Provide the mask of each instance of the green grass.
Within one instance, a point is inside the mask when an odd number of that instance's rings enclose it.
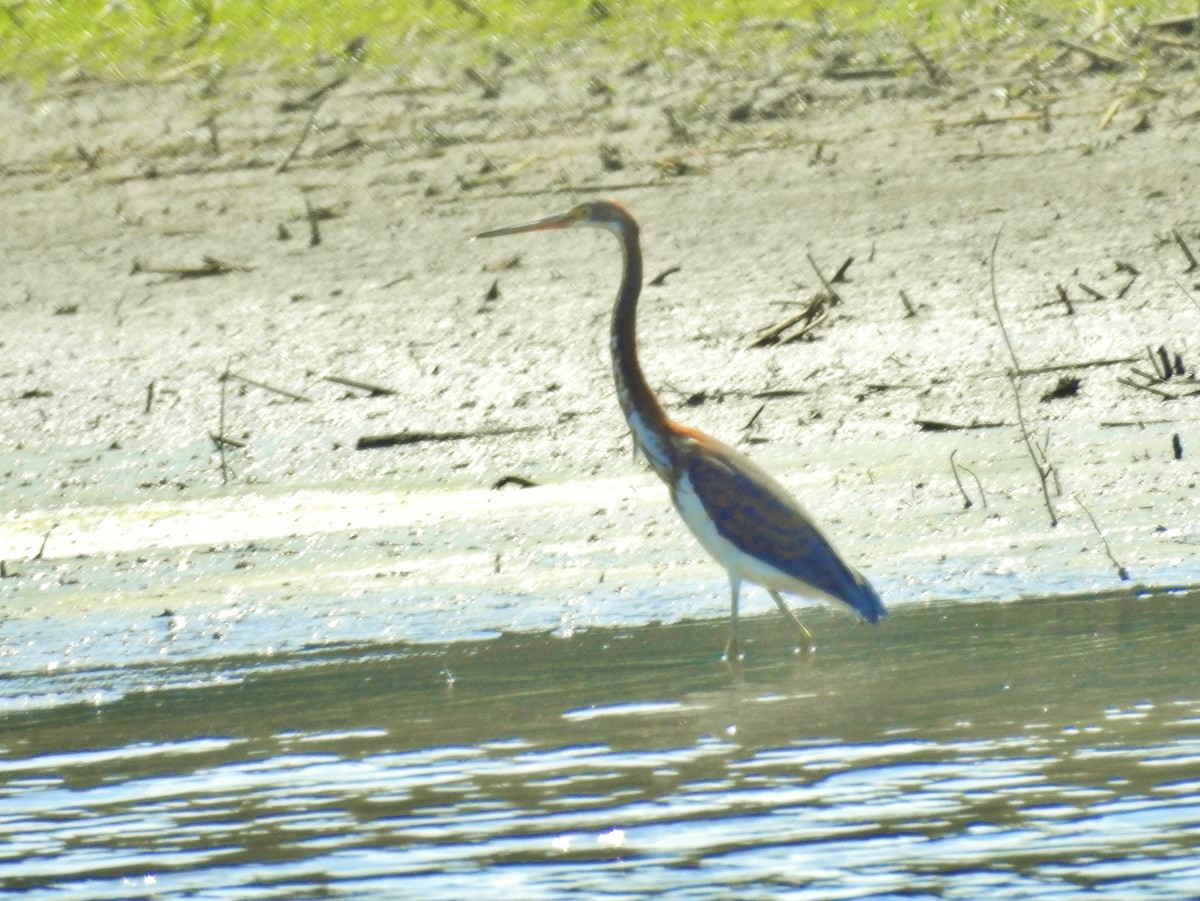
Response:
[[[95,77],[119,79],[153,76],[182,67],[303,66],[341,54],[351,39],[365,37],[369,64],[405,63],[439,52],[481,54],[496,46],[519,54],[564,44],[605,46],[634,58],[673,47],[752,59],[757,46],[802,41],[855,38],[855,46],[897,50],[913,39],[947,57],[1000,42],[1031,47],[1057,34],[1085,35],[1095,14],[1093,3],[1074,0],[1028,0],[938,3],[933,0],[847,0],[695,0],[675,3],[659,0],[245,0],[0,0],[0,65],[9,77],[39,79],[74,70]],[[1175,12],[1195,12],[1194,5],[1153,0],[1143,3],[1110,3],[1107,16],[1128,34],[1144,21]],[[800,24],[800,28],[770,29],[763,23],[781,20]]]

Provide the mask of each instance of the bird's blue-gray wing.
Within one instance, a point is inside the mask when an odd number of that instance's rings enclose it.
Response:
[[[741,453],[704,436],[707,452],[689,454],[684,464],[685,472],[699,500],[713,521],[719,534],[744,552],[850,606],[871,623],[887,614],[883,604],[868,581],[845,563],[799,504],[777,481]]]

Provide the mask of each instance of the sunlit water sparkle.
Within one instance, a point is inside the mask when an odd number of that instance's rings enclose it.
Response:
[[[88,671],[87,679],[121,687],[88,703],[62,699],[81,674],[53,670],[23,681],[24,692],[45,695],[3,716],[0,738],[0,888],[27,898],[465,898],[506,890],[516,897],[835,898],[1192,898],[1200,877],[1200,682],[1193,675],[1200,597],[1169,594],[912,607],[872,630],[832,614],[809,617],[822,642],[813,658],[792,656],[774,617],[749,620],[748,661],[739,671],[717,662],[725,627],[721,621],[535,634],[426,646],[379,642],[248,657],[182,659]]]

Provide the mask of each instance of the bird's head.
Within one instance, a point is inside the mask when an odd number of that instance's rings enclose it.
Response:
[[[487,238],[532,231],[581,227],[595,227],[611,231],[620,236],[636,230],[636,221],[622,204],[615,200],[605,199],[585,202],[574,207],[567,212],[527,222],[486,231],[475,236],[477,238]]]

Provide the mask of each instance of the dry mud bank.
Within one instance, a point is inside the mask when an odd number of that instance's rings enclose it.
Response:
[[[8,617],[31,615],[39,601],[158,604],[183,578],[202,599],[207,578],[287,603],[279,572],[324,572],[330,588],[358,585],[373,605],[412,591],[437,598],[486,592],[546,595],[547,609],[528,624],[503,604],[477,630],[557,623],[564,599],[654,582],[687,586],[660,616],[721,615],[720,577],[674,521],[663,490],[636,464],[610,388],[605,330],[619,257],[607,236],[570,234],[468,244],[479,229],[556,211],[594,193],[619,196],[641,217],[649,277],[675,270],[644,294],[641,334],[648,375],[677,417],[740,444],[784,477],[893,602],[1121,588],[1091,516],[1137,585],[1191,584],[1196,579],[1199,278],[1183,247],[1200,248],[1195,204],[1200,98],[1185,54],[1154,74],[1092,71],[1081,56],[1037,72],[987,64],[936,85],[925,71],[840,78],[763,63],[763,71],[729,70],[710,60],[615,64],[608,54],[570,53],[494,67],[483,86],[449,63],[403,73],[315,74],[111,85],[76,81],[33,95],[8,85],[0,99],[12,128],[0,146],[3,282],[0,286],[0,389],[3,590]],[[1060,525],[1052,529],[1007,374],[1014,366],[994,313],[988,260],[996,237],[995,292],[1022,377],[1016,382],[1029,439],[1054,469],[1048,483]],[[750,347],[762,330],[805,309],[820,291],[843,268],[837,302],[801,340]],[[400,445],[359,451],[360,437],[404,434]],[[510,474],[544,486],[488,490]],[[582,623],[605,619],[601,603],[583,603]]]

